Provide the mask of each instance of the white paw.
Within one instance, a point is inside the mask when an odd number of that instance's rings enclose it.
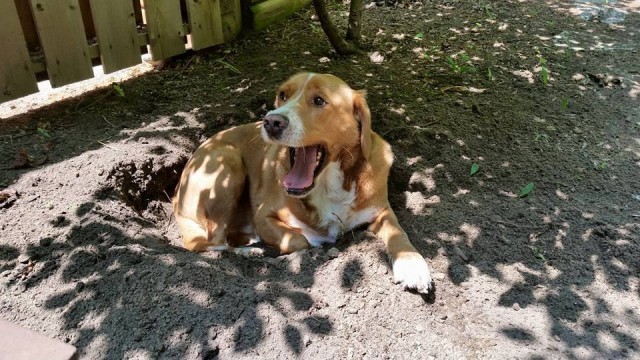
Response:
[[[257,247],[249,246],[245,246],[241,247],[233,248],[233,252],[239,255],[247,257],[260,257],[264,256],[265,252],[265,249]]]
[[[249,257],[262,257],[265,253],[265,249],[259,247],[251,246],[235,247],[231,247],[227,245],[219,245],[217,246],[212,246],[208,247],[208,251],[217,251],[215,252],[229,251],[242,256]]]
[[[404,289],[416,291],[423,294],[427,294],[431,289],[432,283],[432,279],[428,264],[419,254],[407,254],[396,259],[393,263],[394,282],[402,285]]]

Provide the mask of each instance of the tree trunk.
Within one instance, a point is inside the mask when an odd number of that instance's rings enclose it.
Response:
[[[325,1],[326,0],[313,0],[312,2],[321,25],[329,41],[339,55],[351,55],[359,52],[359,50],[352,41],[348,41],[341,37],[336,26],[332,22],[329,16]]]
[[[361,26],[363,11],[363,0],[351,0],[350,6],[350,10],[348,20],[348,27],[346,35],[346,40],[353,42],[355,46],[359,47],[361,38]]]

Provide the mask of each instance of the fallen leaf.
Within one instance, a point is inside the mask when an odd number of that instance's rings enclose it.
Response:
[[[471,176],[475,175],[478,171],[479,169],[479,165],[477,163],[473,163],[471,166],[470,175]]]
[[[374,63],[378,64],[383,62],[384,60],[384,56],[382,55],[377,51],[375,52],[370,54],[369,56],[371,61]]]
[[[534,188],[534,184],[532,183],[528,183],[526,186],[521,189],[518,196],[520,197],[524,197],[530,194],[531,192]]]

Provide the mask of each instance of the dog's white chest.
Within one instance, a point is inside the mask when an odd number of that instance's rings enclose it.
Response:
[[[314,206],[319,217],[318,226],[312,227],[302,222],[294,216],[290,219],[291,225],[302,230],[302,233],[312,246],[319,246],[325,243],[334,243],[342,233],[363,224],[373,221],[376,214],[376,208],[366,208],[355,212],[354,208],[356,197],[356,183],[352,184],[350,192],[343,188],[344,175],[340,168],[340,164],[336,162],[330,162],[324,172],[318,176],[316,189],[310,195],[310,203]]]

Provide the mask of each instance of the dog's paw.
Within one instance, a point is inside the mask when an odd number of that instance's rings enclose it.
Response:
[[[262,257],[264,256],[266,252],[264,248],[260,247],[250,246],[245,246],[241,247],[233,248],[233,252],[239,255],[246,257]]]
[[[404,254],[396,259],[393,263],[393,268],[394,282],[402,285],[405,290],[414,290],[422,294],[428,294],[432,287],[432,279],[429,267],[423,257],[418,254]]]

